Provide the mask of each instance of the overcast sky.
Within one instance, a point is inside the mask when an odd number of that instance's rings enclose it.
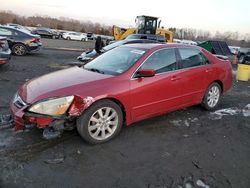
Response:
[[[152,1],[142,0],[121,0],[117,1],[111,0],[102,0],[98,1],[84,0],[42,0],[38,1],[34,0],[0,0],[0,10],[10,10],[18,14],[27,16],[38,15],[47,15],[51,17],[62,17],[60,16],[82,20],[89,20],[111,25],[115,24],[121,26],[134,26],[135,17],[142,14],[160,17],[162,21],[161,23],[166,27],[189,28],[208,30],[213,32],[217,31],[224,32],[228,31],[244,33],[250,33],[250,14],[249,12],[250,4],[249,0],[180,0],[158,0]]]

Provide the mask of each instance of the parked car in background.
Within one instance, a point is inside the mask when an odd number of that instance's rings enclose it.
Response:
[[[11,57],[11,50],[9,48],[8,43],[6,37],[0,37],[0,69],[3,65],[4,66],[8,64]]]
[[[138,43],[158,43],[160,42],[155,40],[141,39],[123,39],[125,40],[118,41],[113,43],[106,46],[101,50],[101,54],[110,50],[119,46],[127,44]],[[95,51],[95,49],[91,50],[86,52],[83,52],[79,57],[78,55],[77,60],[81,61],[82,62],[86,63],[92,60],[98,56],[101,55]]]
[[[6,37],[8,42],[8,44],[13,54],[20,56],[24,55],[28,52],[38,51],[41,48],[42,44],[40,40],[40,36],[39,35],[35,35],[30,33],[21,31],[21,30],[10,27],[4,26],[0,26],[0,36]]]
[[[250,64],[250,48],[240,48],[238,52],[239,63],[244,64]]]
[[[88,31],[87,36],[88,40],[95,40],[96,38],[96,37],[93,33],[89,32]]]
[[[105,142],[113,138],[119,134],[123,125],[130,125],[135,122],[179,109],[185,108],[189,106],[200,104],[207,110],[215,110],[218,106],[220,102],[222,94],[229,90],[232,84],[232,65],[226,60],[219,59],[204,49],[195,46],[172,44],[130,44],[118,47],[103,54],[82,67],[77,66],[52,73],[28,81],[21,86],[11,102],[11,110],[16,130],[23,129],[32,125],[44,130],[43,136],[59,135],[65,129],[76,127],[79,133],[85,141],[92,144],[96,144]]]
[[[237,55],[240,48],[241,47],[235,46],[228,46],[232,54]]]
[[[65,32],[67,33],[63,33],[62,37],[67,40],[74,40],[83,41],[87,41],[88,39],[86,35],[82,33],[76,32]]]
[[[40,35],[42,37],[56,39],[60,38],[59,37],[59,33],[51,29],[47,28],[38,28],[31,31],[32,34]]]
[[[63,38],[63,34],[67,32],[61,31],[59,31],[58,35],[59,33],[59,39]]]

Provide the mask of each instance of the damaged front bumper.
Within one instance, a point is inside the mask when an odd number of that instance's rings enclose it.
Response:
[[[94,101],[92,97],[88,97],[84,98],[84,99],[78,96],[74,96],[74,99],[72,103],[67,111],[64,115],[57,117],[32,113],[27,111],[27,109],[32,105],[30,105],[23,101],[21,97],[18,95],[16,95],[10,104],[11,115],[13,119],[13,123],[16,131],[17,130],[28,129],[36,127],[40,129],[44,129],[43,137],[48,139],[60,136],[60,135],[63,131],[64,130],[70,130],[74,129],[75,125],[75,121],[77,117],[81,116],[81,115],[85,109],[89,107]]]

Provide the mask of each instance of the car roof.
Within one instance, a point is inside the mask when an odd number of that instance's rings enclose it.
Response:
[[[180,44],[173,43],[171,44],[154,43],[149,43],[145,44],[141,43],[135,43],[131,44],[127,44],[120,46],[123,47],[127,47],[138,48],[148,50],[153,49],[170,48],[193,48],[200,49],[200,47],[192,45]]]
[[[19,29],[9,26],[4,26],[0,25],[0,28],[4,28],[16,31],[30,36],[34,36],[34,35],[30,33],[30,32],[23,29]]]
[[[162,36],[163,35],[148,34],[132,34],[128,35],[126,39],[144,39],[155,40],[160,42],[164,42],[166,41],[166,37]]]
[[[15,28],[10,26],[4,25],[0,25],[1,28],[6,28],[8,29],[19,30]]]
[[[135,42],[136,44],[136,42],[145,41],[155,43],[160,43],[160,41],[148,39],[125,39],[123,40],[125,45],[127,43],[131,43]]]

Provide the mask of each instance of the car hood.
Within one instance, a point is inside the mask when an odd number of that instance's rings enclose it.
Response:
[[[31,80],[27,82],[20,88],[19,93],[21,97],[26,103],[31,104],[40,100],[43,100],[48,98],[64,96],[75,95],[79,92],[79,90],[83,91],[84,89],[88,88],[88,85],[94,85],[94,81],[95,82],[107,79],[114,76],[101,74],[94,72],[88,71],[82,68],[78,67],[71,67],[73,68],[66,69],[59,71],[54,72]]]

